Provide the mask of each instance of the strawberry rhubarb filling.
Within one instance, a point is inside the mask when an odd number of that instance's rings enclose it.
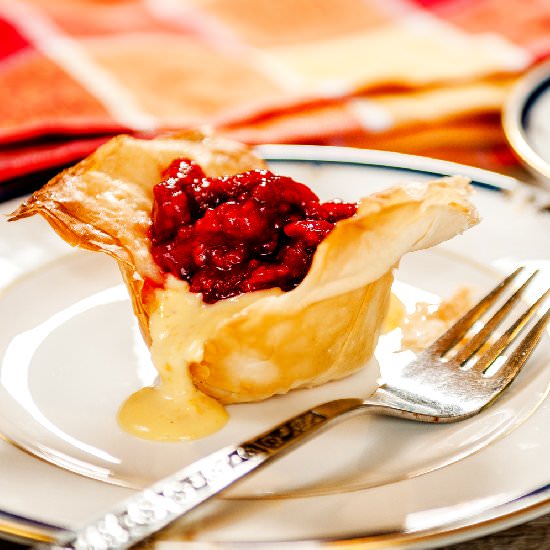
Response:
[[[295,288],[307,274],[316,248],[334,227],[336,222],[354,215],[358,209],[355,203],[335,202],[321,203],[318,197],[306,186],[288,177],[276,175],[267,170],[254,170],[227,177],[208,178],[196,162],[186,159],[177,159],[163,172],[163,180],[154,187],[153,222],[151,232],[153,258],[162,270],[188,282],[191,292],[201,293],[205,303],[212,303],[244,293],[277,287],[285,291]]]

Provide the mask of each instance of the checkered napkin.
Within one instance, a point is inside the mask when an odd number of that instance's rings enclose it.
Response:
[[[410,152],[495,168],[513,162],[500,129],[499,112],[512,82],[531,65],[550,54],[550,5],[547,0],[262,0],[0,0],[0,196],[21,193],[44,181],[50,173],[85,156],[115,133],[124,132],[152,135],[169,130],[208,125],[234,138],[251,143],[271,142],[337,144]]]

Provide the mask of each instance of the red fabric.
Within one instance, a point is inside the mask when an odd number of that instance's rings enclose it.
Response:
[[[188,0],[184,2],[122,0],[107,2],[103,0],[0,0],[0,182],[78,160],[110,136],[122,132],[159,132],[208,124],[231,137],[252,143],[269,142],[339,144],[392,149],[419,154],[430,154],[486,167],[508,169],[511,157],[500,128],[499,115],[502,101],[463,90],[461,109],[435,102],[427,92],[494,82],[504,91],[533,64],[550,55],[550,4],[545,0],[394,0],[387,2],[372,0]],[[380,116],[364,108],[372,101],[377,110],[385,111],[389,122],[379,128]],[[406,109],[399,106],[400,98],[408,101]]]
[[[5,20],[0,19],[0,35],[2,39],[0,42],[0,60],[3,60],[23,49],[30,46],[29,42],[15,27]]]
[[[71,139],[67,141],[46,143],[38,143],[0,150],[0,164],[6,180],[46,169],[52,166],[61,166],[78,160],[93,152],[97,147],[108,140],[111,136],[82,139]]]

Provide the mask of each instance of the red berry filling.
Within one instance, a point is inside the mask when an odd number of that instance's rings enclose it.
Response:
[[[275,287],[287,291],[296,287],[308,272],[316,247],[333,228],[336,222],[354,215],[357,208],[356,204],[339,202],[320,203],[319,199],[308,187],[287,177],[275,175],[268,170],[255,170],[227,177],[207,178],[198,163],[187,159],[176,159],[163,173],[163,181],[155,185],[151,235],[153,257],[162,270],[189,282],[191,291],[202,293],[204,302],[211,303],[246,292]]]

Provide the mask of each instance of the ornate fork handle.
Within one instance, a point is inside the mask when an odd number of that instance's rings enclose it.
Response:
[[[54,548],[73,549],[107,549],[120,550],[128,548],[153,535],[180,517],[268,462],[283,455],[285,451],[303,441],[337,419],[341,419],[361,410],[366,405],[362,399],[341,399],[322,404],[292,417],[270,430],[239,445],[226,447],[209,455],[124,501],[115,509],[63,540],[58,541]]]

